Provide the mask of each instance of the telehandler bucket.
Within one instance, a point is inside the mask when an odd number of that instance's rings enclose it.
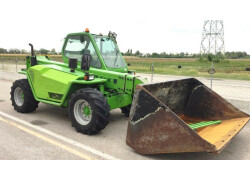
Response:
[[[126,143],[137,152],[143,154],[175,153],[186,152],[212,152],[219,153],[231,140],[246,124],[249,120],[249,115],[239,110],[216,93],[199,81],[193,78],[164,82],[151,84],[137,85],[131,109],[127,132]]]

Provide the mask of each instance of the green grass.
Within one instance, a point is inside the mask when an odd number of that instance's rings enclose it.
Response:
[[[211,75],[208,73],[208,69],[211,68],[211,62],[200,62],[192,60],[186,59],[173,61],[169,61],[165,59],[161,61],[154,59],[154,73],[156,74],[177,75],[182,76],[205,77],[210,77]],[[214,68],[216,72],[213,76],[215,78],[231,79],[242,80],[250,80],[250,72],[245,70],[248,66],[250,69],[250,60],[237,60],[230,61],[232,60],[227,60],[227,61],[220,63],[214,63]],[[126,61],[130,64],[129,69],[134,70],[135,70],[140,73],[151,73],[150,68],[152,64],[152,59],[150,60],[139,60],[127,59]],[[182,66],[179,69],[178,66]]]

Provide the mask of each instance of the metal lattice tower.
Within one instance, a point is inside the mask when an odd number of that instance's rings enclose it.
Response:
[[[200,54],[207,54],[209,53],[216,54],[220,52],[223,54],[225,53],[224,36],[224,28],[223,21],[221,20],[205,20],[204,23],[202,37],[200,50]]]

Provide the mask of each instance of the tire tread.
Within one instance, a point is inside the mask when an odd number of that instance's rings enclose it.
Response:
[[[10,91],[11,96],[10,100],[12,101],[12,105],[16,111],[23,113],[29,113],[35,111],[37,109],[39,102],[35,100],[35,99],[31,90],[29,83],[27,79],[19,79],[21,80],[16,80],[11,88],[11,93]],[[16,87],[20,87],[23,91],[25,95],[25,100],[22,106],[17,106],[14,99],[14,92]]]
[[[77,90],[75,93],[72,94],[68,103],[69,103],[70,121],[71,119],[72,124],[78,132],[81,132],[89,135],[94,134],[100,131],[105,128],[108,123],[109,117],[109,106],[106,99],[103,95],[102,93],[95,89],[91,88],[85,88]],[[83,95],[81,94],[85,94],[88,95],[91,101],[93,102],[96,113],[98,117],[91,125],[90,128],[86,129],[83,129],[80,124],[79,126],[75,121],[73,115],[73,113],[71,109],[75,100],[77,97]]]

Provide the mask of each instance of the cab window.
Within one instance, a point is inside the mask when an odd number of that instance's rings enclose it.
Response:
[[[86,53],[91,55],[91,66],[97,68],[101,68],[101,63],[97,55],[92,43],[87,35],[73,35],[68,38],[67,43],[64,50],[64,55],[69,58],[76,58],[80,63],[82,58],[83,53],[87,54]]]

